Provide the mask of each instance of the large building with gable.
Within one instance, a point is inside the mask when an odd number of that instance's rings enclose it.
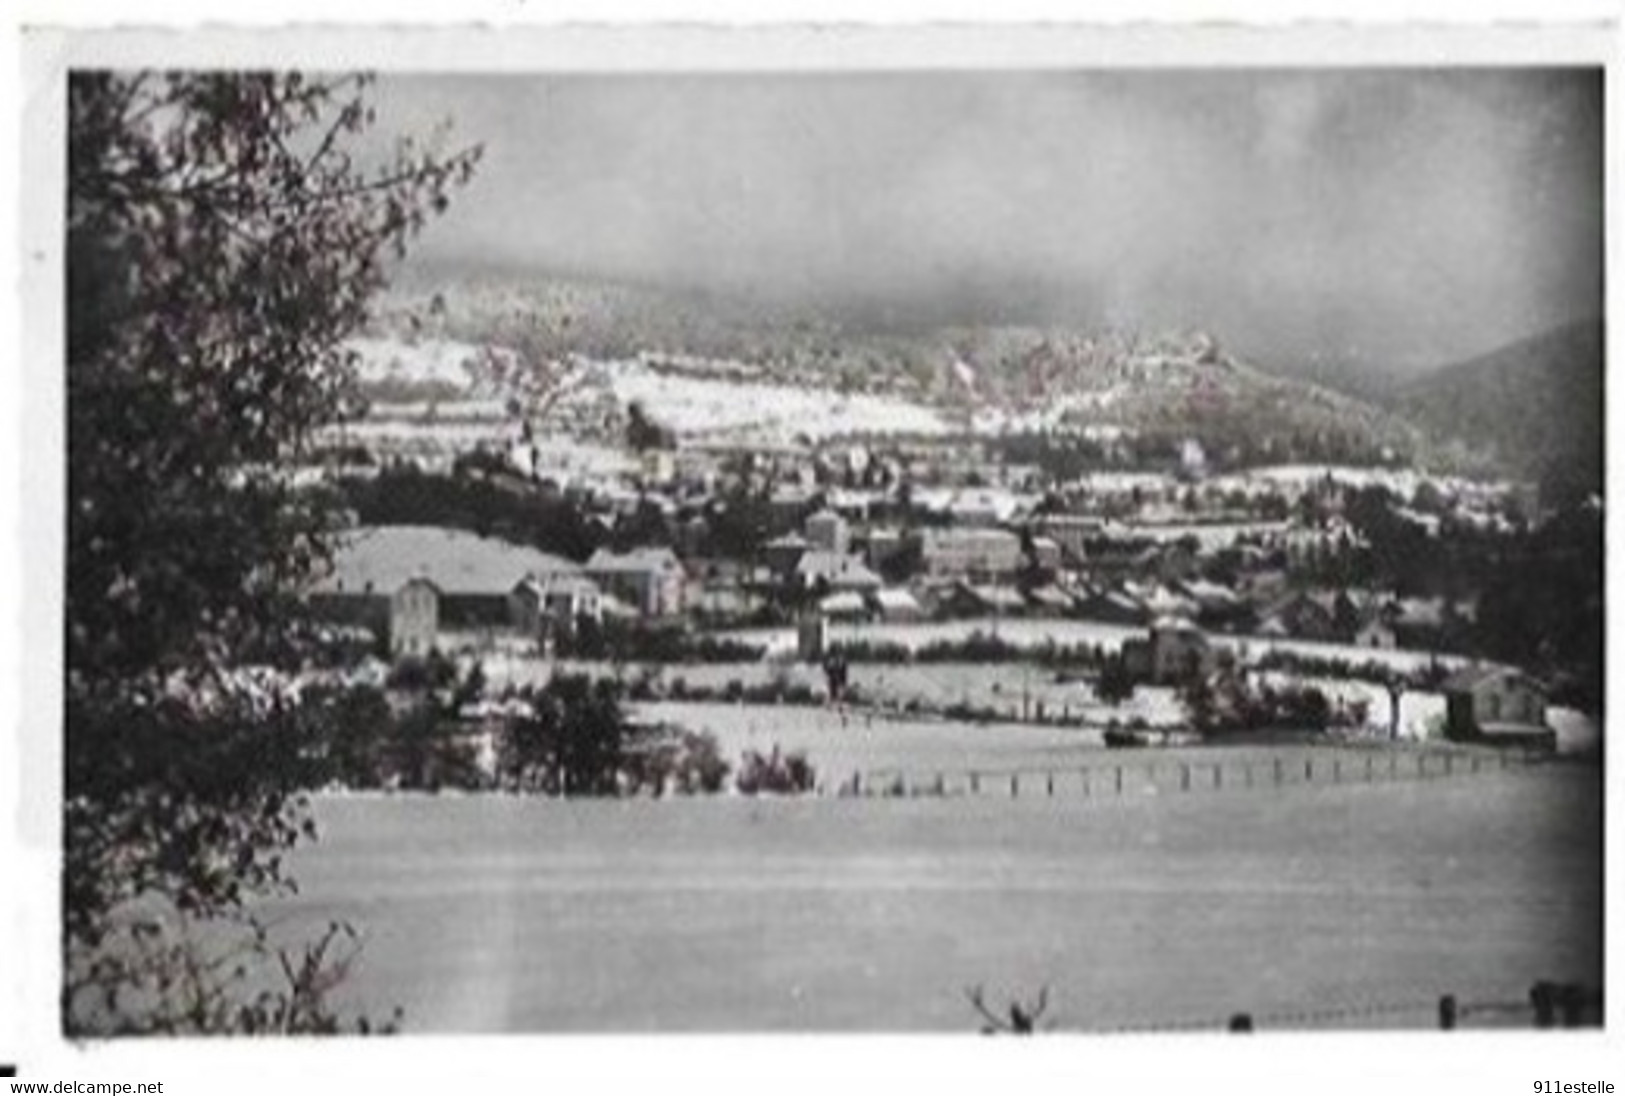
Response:
[[[569,628],[580,615],[596,616],[602,609],[597,587],[577,563],[549,553],[453,529],[425,526],[372,526],[349,531],[339,538],[330,565],[308,592],[312,607],[326,619],[368,628],[382,639],[392,656],[422,656],[441,646],[448,633],[479,635],[512,634],[542,639],[551,628]]]

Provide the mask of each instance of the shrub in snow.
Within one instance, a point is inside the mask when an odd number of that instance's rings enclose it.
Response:
[[[816,772],[803,753],[781,754],[776,745],[766,757],[755,751],[748,751],[744,754],[735,785],[742,794],[753,795],[764,793],[783,794],[798,794],[814,791],[816,784]]]

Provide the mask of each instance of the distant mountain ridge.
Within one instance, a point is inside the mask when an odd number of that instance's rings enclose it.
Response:
[[[726,380],[747,374],[763,382],[904,398],[993,432],[1113,425],[1160,435],[1197,437],[1216,456],[1231,451],[1270,460],[1272,439],[1281,458],[1308,447],[1352,461],[1424,459],[1432,453],[1426,436],[1392,409],[1315,384],[1257,368],[1205,333],[981,325],[886,333],[850,330],[824,317],[792,314],[742,301],[702,299],[686,294],[586,280],[464,275],[438,285],[419,282],[386,297],[374,334],[409,340],[445,340],[512,351],[531,377],[562,378],[573,360],[652,359],[658,368]]]
[[[1392,408],[1436,437],[1450,439],[1472,452],[1489,455],[1513,475],[1540,483],[1542,491],[1568,497],[1602,492],[1603,479],[1604,324],[1599,318],[1565,324],[1460,363],[1446,366],[1393,391]]]

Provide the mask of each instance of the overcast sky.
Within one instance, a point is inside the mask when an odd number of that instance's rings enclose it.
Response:
[[[449,117],[458,141],[482,141],[488,150],[478,178],[420,243],[416,263],[500,266],[755,295],[868,323],[1050,322],[1204,329],[1272,364],[1313,355],[1397,367],[1438,364],[1602,309],[1602,82],[1597,71],[1503,70],[1235,72],[1207,71],[749,76],[386,77],[377,90],[384,126],[418,131]]]

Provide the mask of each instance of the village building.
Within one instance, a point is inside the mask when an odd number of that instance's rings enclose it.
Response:
[[[843,590],[826,596],[819,601],[818,609],[828,620],[853,621],[867,619],[871,614],[869,602],[856,590]]]
[[[949,577],[987,580],[1014,575],[1021,568],[1022,558],[1020,538],[1007,530],[980,528],[925,529],[921,535],[921,566],[925,575],[934,578]]]
[[[432,581],[422,576],[408,580],[390,596],[387,635],[391,654],[397,656],[424,656],[435,649],[439,634],[439,605],[442,593]]]
[[[1136,561],[1137,569],[1141,574],[1152,576],[1164,583],[1179,583],[1196,577],[1201,567],[1200,546],[1193,536],[1151,545],[1140,552]]]
[[[1063,566],[1064,556],[1062,548],[1058,541],[1048,536],[1037,536],[1032,538],[1032,562],[1037,568],[1052,573],[1059,570]]]
[[[1396,635],[1398,646],[1416,649],[1449,649],[1459,642],[1463,632],[1476,617],[1476,606],[1471,602],[1458,603],[1442,598],[1409,598],[1390,604],[1387,619]]]
[[[1114,583],[1131,580],[1146,573],[1147,562],[1155,558],[1154,551],[1141,547],[1136,542],[1119,539],[1101,539],[1092,543],[1086,562],[1087,570],[1092,577],[1099,581]]]
[[[428,526],[374,526],[354,530],[339,537],[330,564],[309,589],[309,603],[318,615],[336,622],[367,627],[386,644],[392,655],[424,655],[442,645],[446,632],[494,636],[499,633],[535,636],[539,620],[536,612],[527,611],[514,593],[526,579],[541,585],[582,576],[581,565],[549,553],[478,536],[465,531]]]
[[[762,545],[762,557],[766,564],[776,575],[787,576],[792,572],[801,556],[811,548],[810,542],[800,534],[792,532],[771,539]]]
[[[1247,570],[1237,581],[1238,593],[1256,605],[1268,605],[1277,602],[1288,594],[1290,582],[1287,572],[1271,563],[1269,554],[1259,549],[1249,546],[1241,549],[1242,560]]]
[[[1262,638],[1275,639],[1291,638],[1291,634],[1282,619],[1276,616],[1266,616],[1258,623],[1253,633]]]
[[[1190,620],[1182,617],[1161,617],[1152,623],[1147,638],[1124,641],[1122,655],[1126,669],[1135,679],[1157,684],[1176,684],[1209,675],[1217,664],[1215,653],[1201,629]]]
[[[716,620],[725,620],[747,616],[760,610],[765,603],[764,599],[736,583],[707,583],[691,586],[685,594],[685,609],[701,617]]]
[[[875,496],[866,491],[831,488],[826,495],[826,508],[849,522],[862,522],[868,520],[875,501]]]
[[[772,583],[772,576],[740,560],[717,557],[708,558],[686,557],[685,568],[688,578],[683,595],[684,610],[700,616],[719,620],[744,616],[760,607],[763,602],[757,590]]]
[[[1235,631],[1245,630],[1257,622],[1252,606],[1227,585],[1193,578],[1180,584],[1179,590],[1195,603],[1197,622],[1205,628]]]
[[[1351,640],[1359,625],[1359,611],[1347,594],[1318,591],[1297,591],[1276,602],[1264,611],[1263,618],[1271,632],[1302,639],[1327,642]]]
[[[1446,737],[1454,741],[1555,750],[1556,733],[1546,725],[1546,696],[1544,688],[1528,675],[1509,667],[1469,667],[1454,674],[1440,687],[1446,699]]]
[[[671,485],[677,477],[676,454],[671,450],[663,448],[648,450],[641,454],[640,465],[640,476],[644,485],[650,487]]]
[[[878,616],[882,619],[891,622],[905,622],[922,620],[926,615],[925,609],[909,590],[895,587],[877,589],[870,597]]]
[[[1086,546],[1088,542],[1101,536],[1104,530],[1104,522],[1100,517],[1071,514],[1048,514],[1039,518],[1035,524],[1036,529],[1041,536],[1056,543],[1069,558],[1081,561],[1087,557]]]
[[[1122,591],[1106,589],[1099,589],[1077,600],[1077,615],[1085,620],[1128,626],[1143,626],[1151,619],[1151,615],[1139,600]]]
[[[952,617],[969,618],[993,616],[1015,617],[1026,615],[1029,609],[1027,601],[1015,587],[978,584],[958,583],[938,602],[943,612]]]
[[[1383,613],[1376,612],[1370,614],[1354,633],[1351,641],[1358,647],[1373,649],[1390,650],[1398,647],[1397,633]]]
[[[585,565],[585,572],[607,592],[633,607],[642,617],[658,617],[681,613],[683,606],[683,594],[687,579],[685,569],[673,550],[667,547],[646,547],[619,554],[604,547],[593,553]]]
[[[807,518],[803,527],[804,536],[810,548],[844,555],[850,550],[851,542],[850,525],[846,519],[832,510],[823,509]]]
[[[768,509],[775,528],[783,528],[802,520],[814,505],[817,498],[816,488],[798,484],[775,487],[768,498]]]
[[[1125,584],[1125,591],[1139,598],[1147,611],[1154,617],[1171,617],[1194,618],[1199,608],[1197,601],[1165,586],[1142,587],[1135,584]]]
[[[903,551],[907,543],[902,533],[898,529],[887,527],[872,527],[862,537],[862,552],[867,565],[878,571],[891,559]]]
[[[528,576],[520,581],[511,593],[513,617],[522,633],[545,640],[574,634],[581,621],[601,622],[603,615],[602,592],[596,583],[582,575],[562,575],[552,574],[540,578]]]
[[[832,591],[849,590],[867,592],[879,589],[883,581],[856,556],[817,549],[811,549],[802,554],[793,571],[794,584],[802,590],[825,590]]]
[[[1052,584],[1030,588],[1026,593],[1027,599],[1034,611],[1048,615],[1062,615],[1070,613],[1074,607],[1073,599],[1058,586]]]

